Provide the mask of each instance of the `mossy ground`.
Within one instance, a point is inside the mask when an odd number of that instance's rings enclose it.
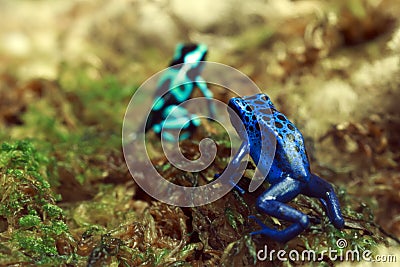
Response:
[[[398,55],[389,53],[386,47],[398,19],[384,12],[393,2],[384,0],[379,6],[356,0],[325,7],[328,15],[336,14],[336,24],[329,24],[329,16],[317,19],[308,17],[285,20],[284,28],[278,23],[251,29],[230,40],[235,47],[226,54],[215,55],[215,59],[244,71],[259,84],[269,84],[263,90],[271,96],[278,107],[294,120],[305,136],[313,171],[335,184],[346,222],[346,228],[340,231],[331,226],[318,200],[299,196],[290,204],[310,216],[312,225],[297,238],[284,245],[259,237],[250,237],[249,233],[259,227],[247,216],[255,214],[270,227],[285,227],[288,223],[257,213],[254,207],[255,199],[268,185],[251,194],[240,195],[234,191],[208,205],[192,208],[172,207],[154,200],[136,185],[125,164],[121,146],[121,130],[124,113],[131,96],[142,81],[158,69],[147,66],[160,66],[160,61],[170,56],[155,52],[150,48],[142,53],[144,60],[139,71],[126,75],[127,63],[123,56],[111,52],[105,55],[116,57],[112,65],[96,66],[63,61],[55,79],[32,78],[26,79],[14,73],[12,68],[1,71],[0,84],[0,265],[26,266],[31,265],[56,266],[202,266],[223,265],[227,266],[266,265],[282,266],[315,265],[315,262],[287,261],[262,262],[257,259],[257,251],[268,245],[268,250],[315,250],[320,257],[325,249],[337,249],[336,241],[341,238],[349,242],[344,251],[352,249],[371,250],[375,256],[382,247],[396,248],[400,237],[399,198],[400,121],[397,117],[400,81],[394,76],[386,81],[369,73],[380,70],[369,62],[387,63],[378,60],[385,57],[398,59]],[[211,122],[206,123],[212,133],[200,127],[193,140],[180,143],[183,153],[190,158],[198,157],[198,142],[206,135],[217,141],[218,155],[213,165],[198,173],[187,173],[172,167],[163,155],[154,153],[153,162],[166,179],[185,186],[206,183],[227,164],[229,143]],[[317,263],[322,266],[331,266],[339,263],[325,256]],[[217,99],[227,102],[229,96],[214,88]],[[353,108],[354,94],[363,100]],[[338,90],[340,94],[339,102],[330,101]],[[253,172],[254,167],[250,162],[245,178]],[[241,184],[245,188],[249,180],[243,178]],[[157,153],[158,140],[154,137],[154,146]]]

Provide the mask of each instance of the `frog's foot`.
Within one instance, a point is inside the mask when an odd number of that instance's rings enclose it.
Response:
[[[158,134],[164,140],[170,142],[177,142],[188,139],[191,135],[194,130],[199,126],[201,122],[198,116],[190,113],[184,108],[180,106],[170,105],[165,111],[166,120],[154,125],[152,128],[156,134]]]
[[[251,232],[250,235],[263,235],[268,237],[274,240],[282,243],[286,243],[287,242],[296,236],[304,230],[305,228],[303,227],[299,224],[294,224],[281,231],[279,230],[272,229],[264,224],[261,220],[256,217],[252,215],[253,216],[249,216],[249,218],[254,220],[262,229],[257,231]]]
[[[285,204],[281,203],[275,203],[275,212],[271,210],[272,211],[268,213],[274,213],[274,217],[282,219],[286,219],[290,221],[296,221],[292,225],[282,230],[271,229],[271,228],[267,226],[254,216],[249,216],[250,219],[254,219],[257,224],[261,226],[262,229],[257,231],[251,232],[251,235],[257,235],[261,234],[281,243],[285,243],[294,238],[308,227],[309,223],[309,220],[307,216]],[[276,206],[280,206],[279,208]]]
[[[251,215],[247,218],[254,220],[262,229],[263,230],[254,231],[249,234],[252,235],[264,235],[272,238],[272,237],[276,235],[277,230],[272,229],[267,226],[259,219],[256,216],[252,215]],[[275,239],[274,237],[273,239]]]
[[[163,141],[166,141],[170,143],[177,143],[180,141],[186,140],[191,136],[191,132],[182,132],[182,133],[178,135],[178,133],[173,133],[173,131],[165,130],[163,131],[162,132],[161,137]]]
[[[271,229],[259,221],[255,220],[262,228],[262,230],[253,232],[252,235],[261,234],[279,242],[285,243],[295,237],[307,228],[309,224],[309,220],[308,216],[290,206],[285,204],[287,202],[291,200],[298,195],[301,190],[303,185],[300,181],[287,177],[280,182],[271,186],[268,190],[258,197],[256,205],[257,209],[269,215],[281,220],[292,222],[292,225],[282,230]]]

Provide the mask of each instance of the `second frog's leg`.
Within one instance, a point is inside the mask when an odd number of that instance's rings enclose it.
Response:
[[[205,97],[207,98],[208,102],[208,107],[210,114],[211,118],[216,119],[216,108],[213,102],[212,103],[213,98],[213,94],[211,90],[208,87],[206,81],[201,77],[199,75],[196,79],[196,83],[198,87],[204,96]]]
[[[165,109],[164,114],[165,120],[153,126],[153,130],[154,130],[156,134],[162,135],[161,137],[165,140],[171,142],[177,142],[189,138],[191,134],[200,124],[200,119],[195,115],[188,112],[184,107],[178,106],[171,106]],[[182,132],[181,136],[178,132]]]
[[[287,177],[280,182],[273,185],[257,198],[256,208],[260,211],[281,220],[292,222],[292,225],[282,230],[272,229],[264,224],[258,219],[253,216],[249,218],[255,219],[258,224],[263,228],[250,234],[255,235],[261,234],[279,242],[285,243],[295,237],[307,228],[309,223],[309,219],[308,216],[290,206],[285,203],[296,197],[301,191],[304,184],[297,180]]]

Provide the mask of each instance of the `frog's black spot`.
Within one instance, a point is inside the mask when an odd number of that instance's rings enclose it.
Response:
[[[256,121],[256,116],[254,115],[252,115],[252,120],[255,121]]]
[[[296,151],[299,152],[300,152],[300,150],[299,146],[295,146]]]
[[[289,123],[288,122],[287,127],[292,131],[296,130],[295,129],[293,125]]]
[[[252,109],[248,104],[245,109],[247,110],[245,111],[252,112]]]
[[[258,132],[259,130],[260,132],[260,126],[258,122],[255,124],[255,126]]]
[[[282,140],[283,138],[283,137],[281,133],[278,133],[278,135]]]
[[[250,117],[246,116],[244,118],[247,123],[248,123],[250,119],[248,118]]]
[[[282,121],[286,121],[285,117],[282,115],[277,115],[277,118]]]
[[[280,129],[284,127],[283,126],[280,122],[275,121],[275,126]]]
[[[248,129],[250,132],[254,132],[254,128],[251,124],[248,128]]]

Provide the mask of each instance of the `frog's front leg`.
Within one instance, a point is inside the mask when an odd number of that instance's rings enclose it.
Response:
[[[256,221],[263,229],[258,231],[252,232],[251,235],[262,234],[274,240],[284,243],[295,237],[307,228],[309,224],[309,220],[308,216],[290,206],[285,204],[297,196],[302,190],[304,183],[289,177],[286,177],[281,181],[273,185],[261,195],[257,198],[256,207],[257,209],[269,215],[279,219],[292,222],[293,224],[283,230],[272,229],[262,223],[260,220],[256,219]],[[255,217],[253,216],[249,218],[255,219]]]
[[[187,139],[190,135],[193,130],[200,125],[200,119],[195,115],[188,112],[184,107],[172,105],[165,109],[163,116],[165,119],[160,123],[154,125],[153,129],[156,134],[162,135],[162,139],[171,142],[176,142]],[[178,137],[179,133],[173,134],[174,131],[182,131],[182,134]]]
[[[250,153],[250,147],[249,142],[246,140],[242,142],[242,143],[236,154],[234,155],[232,159],[228,165],[224,170],[223,173],[226,173],[223,175],[229,175],[230,180],[229,181],[234,187],[234,189],[238,190],[241,194],[245,194],[245,190],[236,184],[235,183],[234,181],[238,174],[237,170],[238,170],[242,163],[243,158]],[[215,178],[217,178],[221,175],[216,173]]]
[[[216,108],[213,102],[212,103],[213,98],[213,94],[211,90],[209,89],[205,80],[200,76],[199,75],[196,79],[196,84],[204,96],[205,97],[207,98],[208,102],[208,107],[210,114],[211,118],[217,119],[216,118]]]

